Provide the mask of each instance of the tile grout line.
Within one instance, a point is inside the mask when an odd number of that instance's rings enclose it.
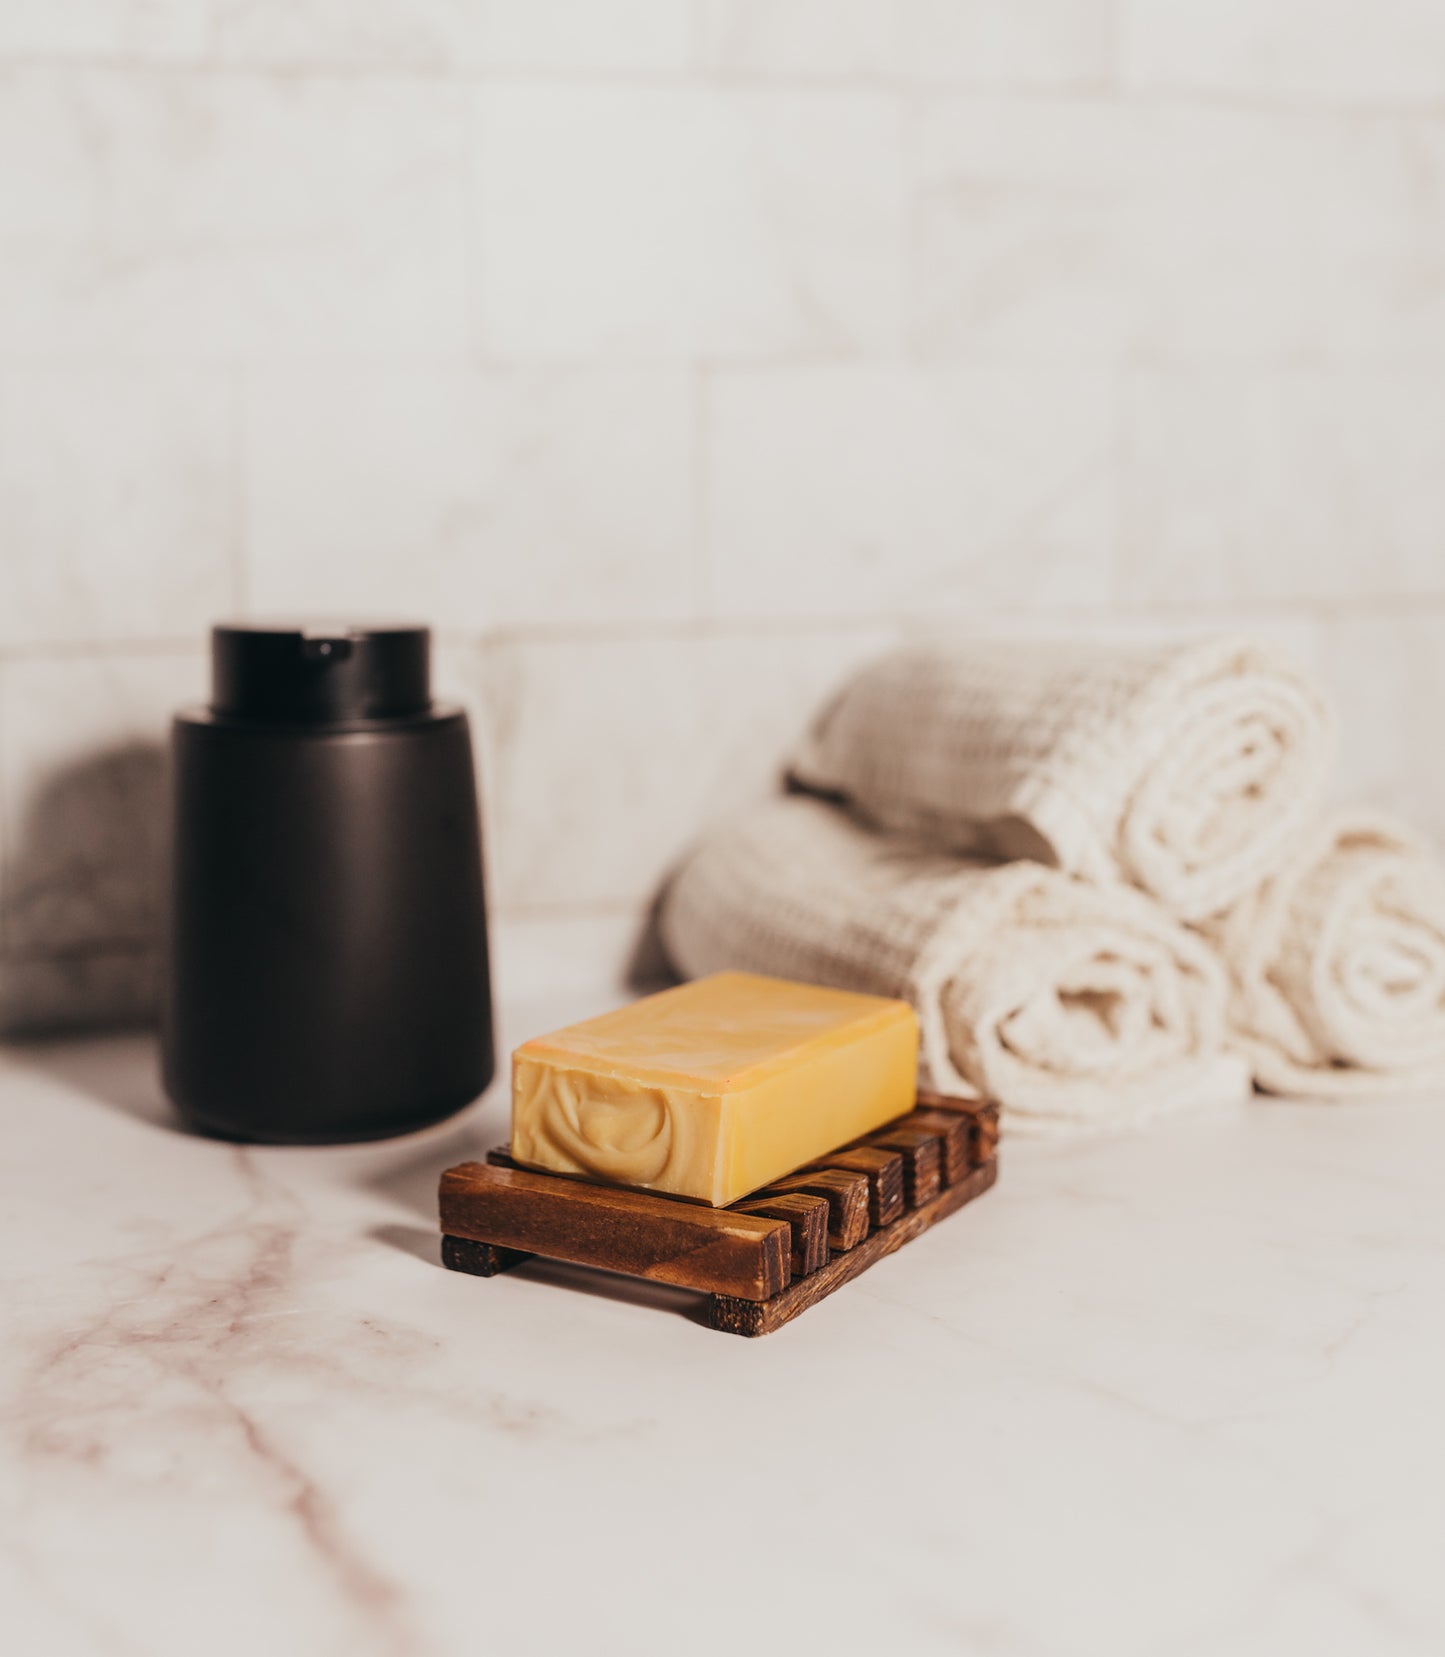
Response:
[[[191,632],[184,636],[154,636],[46,639],[0,644],[0,664],[73,660],[79,658],[103,660],[118,656],[127,656],[139,659],[188,656],[204,651],[205,641]]]
[[[897,359],[904,372],[916,372],[933,364],[918,345],[923,331],[920,314],[926,304],[923,234],[926,192],[923,185],[921,124],[920,111],[911,100],[903,102],[899,110],[902,208],[901,291],[898,296],[899,310]]]
[[[1109,552],[1110,608],[1116,610],[1124,606],[1132,562],[1132,524],[1130,502],[1132,498],[1126,455],[1128,443],[1127,412],[1133,389],[1133,369],[1126,359],[1114,364],[1112,370],[1112,404],[1110,446],[1110,462],[1112,469],[1112,520],[1113,530]]]
[[[471,88],[462,105],[462,230],[463,246],[462,269],[465,287],[465,310],[463,318],[463,336],[469,344],[469,356],[474,354],[485,363],[488,331],[485,300],[487,271],[485,235],[485,189],[489,157],[485,153],[486,126],[485,87]],[[509,372],[508,365],[500,364],[501,372]]]
[[[101,73],[213,79],[323,80],[358,83],[387,81],[427,85],[465,84],[564,88],[578,85],[619,90],[687,89],[790,94],[896,94],[927,99],[1109,105],[1124,108],[1191,108],[1269,117],[1379,122],[1445,119],[1445,99],[1343,100],[1301,94],[1267,94],[1182,83],[1139,87],[1119,76],[1008,80],[927,79],[892,73],[843,75],[711,66],[694,61],[659,69],[596,66],[396,64],[310,59],[280,60],[22,52],[0,56],[0,72]]]
[[[228,352],[209,352],[184,346],[149,349],[101,347],[78,354],[58,345],[29,349],[12,343],[0,349],[0,366],[59,373],[134,370],[334,369],[379,375],[423,374],[456,367],[481,375],[539,374],[596,377],[687,371],[695,367],[738,379],[893,367],[933,375],[1012,375],[1034,379],[1107,374],[1119,361],[1114,351],[1049,356],[990,347],[951,346],[931,356],[914,350],[912,340],[902,340],[897,351],[848,346],[826,349],[789,347],[736,354],[622,350],[605,354],[540,354],[524,349],[482,348],[463,340],[446,346],[369,351],[349,347],[316,356],[259,355],[240,360]],[[1408,357],[1340,356],[1303,362],[1286,351],[1262,351],[1224,359],[1206,354],[1158,356],[1133,368],[1161,378],[1229,377],[1247,380],[1264,376],[1294,383],[1379,381],[1439,383],[1445,351],[1418,348]]]
[[[251,394],[251,372],[245,365],[236,364],[231,372],[231,487],[232,497],[231,564],[232,600],[237,618],[245,618],[249,613],[250,591],[249,575],[251,518],[249,476],[248,407]]]
[[[690,369],[690,430],[692,452],[690,462],[691,528],[691,600],[693,616],[701,621],[711,614],[716,583],[714,566],[715,548],[712,532],[711,381],[711,369],[699,362]]]
[[[1108,0],[1100,23],[1106,35],[1105,49],[1102,54],[1106,89],[1109,96],[1117,100],[1126,89],[1125,62],[1126,55],[1125,44],[1127,28],[1121,9],[1126,0]]]
[[[1408,620],[1445,614],[1445,592],[1297,601],[1292,599],[1206,603],[1190,598],[1174,602],[1147,600],[1137,604],[1109,600],[1038,607],[1019,605],[967,611],[882,610],[854,615],[797,615],[753,614],[639,622],[587,623],[505,627],[475,638],[510,644],[627,643],[652,639],[658,641],[739,637],[843,636],[868,630],[881,624],[906,630],[942,620],[986,628],[1044,629],[1069,626],[1106,626],[1143,623],[1174,624],[1194,628],[1290,620],[1316,622]]]
[[[707,73],[708,69],[706,58],[703,20],[706,0],[685,0],[687,7],[686,35],[687,41],[686,61],[689,72],[700,75]]]
[[[1289,621],[1312,624],[1436,620],[1445,615],[1445,591],[1248,600],[1147,599],[1137,603],[1112,598],[1047,606],[1004,605],[972,610],[883,610],[854,614],[712,614],[631,621],[517,624],[488,628],[446,628],[437,635],[448,646],[489,650],[498,646],[549,646],[757,638],[838,637],[867,632],[881,625],[906,631],[943,621],[978,630],[962,637],[984,637],[992,630],[1027,632],[1072,627],[1109,627],[1141,624],[1174,625],[1190,630]],[[0,643],[0,664],[51,660],[184,657],[204,651],[204,641],[190,635],[54,638]]]

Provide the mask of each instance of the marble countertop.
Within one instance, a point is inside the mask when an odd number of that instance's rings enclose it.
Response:
[[[1005,1145],[997,1189],[777,1334],[748,1342],[702,1328],[690,1297],[536,1265],[486,1282],[438,1266],[432,1202],[437,1172],[503,1137],[506,1105],[497,1091],[452,1124],[382,1146],[334,1150],[237,1149],[179,1133],[159,1092],[151,1042],[132,1036],[7,1050],[0,1058],[0,1622],[17,1657],[461,1657],[541,1653],[932,1652],[1002,1657],[1437,1654],[1445,1647],[1445,1098],[1341,1107],[1266,1102],[1162,1125],[1139,1137],[1064,1146]]]

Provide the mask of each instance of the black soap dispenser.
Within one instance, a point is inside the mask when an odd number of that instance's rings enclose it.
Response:
[[[165,1088],[188,1125],[225,1138],[284,1143],[354,1141],[398,1134],[447,1117],[481,1094],[493,1077],[494,1059],[480,835],[471,741],[465,711],[431,701],[428,629],[414,625],[327,626],[227,624],[212,632],[212,702],[177,714],[171,735],[172,859],[162,1013]]]

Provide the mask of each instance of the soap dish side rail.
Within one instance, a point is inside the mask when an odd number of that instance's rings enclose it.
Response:
[[[914,1111],[721,1210],[667,1195],[599,1185],[578,1177],[539,1172],[516,1166],[505,1147],[443,1173],[440,1189],[443,1264],[454,1270],[489,1278],[537,1255],[701,1291],[708,1295],[707,1322],[716,1330],[752,1336],[773,1331],[990,1188],[997,1176],[998,1107],[920,1090]]]

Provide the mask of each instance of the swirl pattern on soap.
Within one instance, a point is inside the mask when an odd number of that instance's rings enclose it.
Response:
[[[588,1077],[540,1066],[531,1122],[532,1134],[583,1173],[600,1179],[634,1185],[652,1185],[663,1179],[669,1168],[686,1159],[685,1119],[675,1110],[666,1090],[611,1078]]]

